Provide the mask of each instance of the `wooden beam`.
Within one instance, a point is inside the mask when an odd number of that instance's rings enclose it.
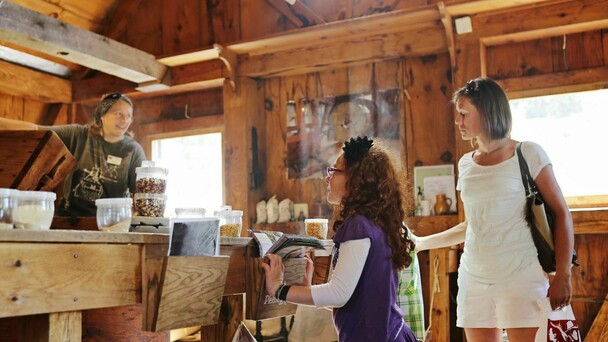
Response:
[[[70,82],[64,79],[39,72],[7,62],[0,61],[0,92],[29,99],[40,102],[47,103],[70,103],[72,99],[72,86]]]
[[[141,98],[172,94],[214,88],[222,87],[224,80],[229,77],[226,68],[221,60],[217,59],[208,61],[173,67],[169,71],[171,76],[166,84],[167,88],[151,92],[143,93],[135,90],[138,85],[134,83],[123,80],[110,75],[102,74],[86,79],[80,80],[75,80],[73,84],[73,102],[94,104],[98,102],[101,94],[112,92],[119,92],[124,93],[133,98]]]
[[[578,211],[571,211],[574,227],[574,232],[576,235],[581,234],[608,234],[608,210],[582,210]]]
[[[282,14],[297,27],[306,27],[327,23],[324,19],[312,10],[301,1],[297,1],[292,5],[288,4],[285,0],[266,0],[269,4],[275,8],[278,12]]]
[[[510,44],[564,35],[590,31],[600,30],[608,28],[608,19],[601,20],[598,20],[567,25],[544,28],[520,32],[508,33],[508,34],[486,37],[481,38],[480,41],[484,46],[492,46]]]
[[[447,6],[447,11],[451,16],[456,17],[475,14],[485,12],[495,11],[508,9],[514,7],[530,5],[542,5],[543,2],[553,1],[555,0],[482,0],[480,1],[469,1],[458,4]]]
[[[307,46],[279,52],[239,58],[239,75],[253,77],[267,77],[300,74],[344,66],[367,63],[395,58],[413,56],[419,56],[442,53],[447,49],[446,37],[440,23],[436,22],[433,26],[421,26],[415,31],[366,37],[365,39],[353,39],[345,41],[313,46]]]
[[[603,27],[608,11],[608,1],[581,0],[577,1],[539,3],[543,8],[527,8],[517,9],[507,12],[480,14],[472,17],[474,34],[469,38],[502,36],[514,34],[517,39],[529,40],[552,36],[579,32],[583,29],[591,30]],[[593,24],[585,26],[588,22]],[[542,19],[538,16],[542,13]]]
[[[229,49],[225,48],[218,44],[214,44],[214,48],[218,51],[218,55],[219,59],[223,62],[228,72],[228,79],[229,83],[234,91],[236,91],[236,84],[237,70],[238,64],[237,55]]]
[[[586,341],[604,341],[608,340],[608,295],[607,295],[601,308],[592,325],[586,337]]]
[[[338,45],[345,41],[353,42],[366,39],[373,36],[379,37],[386,34],[401,33],[406,36],[412,31],[423,30],[429,27],[440,27],[436,24],[441,20],[437,6],[428,6],[415,11],[398,11],[377,15],[352,19],[296,30],[292,32],[278,34],[252,41],[246,41],[224,46],[239,56],[244,55],[252,56],[269,54],[282,51],[299,49],[304,51],[308,48],[329,45]],[[219,58],[217,50],[212,47],[207,49],[174,56],[168,56],[157,60],[168,66],[174,66],[181,65]],[[446,48],[445,39],[442,49]]]
[[[548,74],[531,76],[518,77],[496,80],[512,99],[516,98],[545,95],[556,94],[572,91],[578,91],[605,88],[608,88],[608,66],[607,66],[560,72]]]
[[[66,60],[128,80],[138,83],[163,79],[167,67],[156,61],[154,56],[97,34],[60,21],[4,0],[0,4],[0,39],[37,51],[58,56]]]
[[[94,18],[90,15],[100,11],[100,7],[105,7],[104,3],[98,6],[94,6],[100,1],[94,1],[94,4],[86,6],[86,11],[83,7],[69,6],[69,2],[63,1],[49,1],[27,0],[9,0],[18,5],[26,7],[43,14],[74,25],[86,30],[94,31],[99,26],[98,18]]]
[[[450,56],[450,60],[452,72],[456,67],[456,62],[454,37],[452,19],[451,15],[447,11],[446,7],[443,1],[438,3],[438,8],[441,16],[441,20],[445,30],[448,51]]]

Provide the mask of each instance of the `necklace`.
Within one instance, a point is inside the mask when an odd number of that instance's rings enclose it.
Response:
[[[482,151],[478,149],[477,152],[479,152],[479,155],[482,156],[487,156],[502,149],[508,145],[509,145],[509,141],[508,140],[503,143],[502,142],[499,146],[494,148],[487,151]]]

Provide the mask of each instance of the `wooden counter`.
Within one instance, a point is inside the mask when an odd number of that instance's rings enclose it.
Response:
[[[141,304],[142,300],[142,258],[145,248],[154,249],[166,253],[168,245],[168,235],[152,234],[111,233],[88,231],[42,231],[9,230],[0,232],[0,314],[0,318],[21,317],[23,321],[34,320],[35,324],[24,324],[16,333],[21,341],[80,341],[82,334],[82,313],[84,310]],[[3,335],[8,332],[0,331]]]
[[[162,262],[168,251],[169,236],[165,234],[115,233],[92,231],[60,230],[41,231],[7,230],[0,232],[0,327],[0,340],[29,341],[77,341],[83,340],[99,341],[118,337],[152,341],[169,341],[169,335],[167,331],[157,333],[144,331],[157,324],[159,302],[162,296],[161,275],[168,262]],[[203,330],[206,341],[230,341],[243,318],[243,295],[246,291],[247,273],[247,247],[251,238],[221,238],[220,255],[230,256],[225,279],[222,306],[218,323],[206,326]],[[315,278],[327,278],[331,241],[324,241],[327,249],[318,254]],[[111,329],[122,331],[110,333]],[[15,324],[17,328],[7,329]]]

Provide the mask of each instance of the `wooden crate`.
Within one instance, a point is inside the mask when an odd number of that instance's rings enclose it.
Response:
[[[150,331],[158,331],[189,327],[198,325],[203,326],[218,323],[230,257],[226,256],[166,256],[162,254],[162,250],[147,249],[144,253],[144,258],[142,300],[144,308],[143,325],[143,330]]]
[[[260,320],[296,314],[297,305],[278,300],[266,293],[265,286],[265,278],[264,271],[261,266],[265,259],[259,257],[259,251],[253,240],[248,246],[245,265],[246,271],[246,318],[253,320]],[[297,284],[301,284],[304,278],[307,259],[301,258],[287,258],[283,260],[285,266],[284,279],[288,285]]]
[[[78,164],[56,133],[46,130],[35,130],[33,131],[0,131],[0,146],[4,146],[0,151],[0,187],[24,190],[53,191]]]

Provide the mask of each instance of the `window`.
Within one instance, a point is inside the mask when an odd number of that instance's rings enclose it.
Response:
[[[607,89],[520,99],[510,101],[513,115],[513,128],[512,135],[513,139],[523,141],[529,140],[539,143],[546,151],[552,161],[554,172],[568,203],[572,207],[581,207],[604,206],[608,205],[608,183],[605,179],[605,163],[602,149],[605,145],[605,130],[608,125],[608,113],[606,109]]]
[[[152,140],[151,158],[160,166],[169,168],[166,193],[168,197],[165,216],[175,216],[175,208],[186,207],[205,207],[207,216],[213,215],[213,211],[220,207],[223,203],[222,152],[222,137],[220,132],[171,138]]]

